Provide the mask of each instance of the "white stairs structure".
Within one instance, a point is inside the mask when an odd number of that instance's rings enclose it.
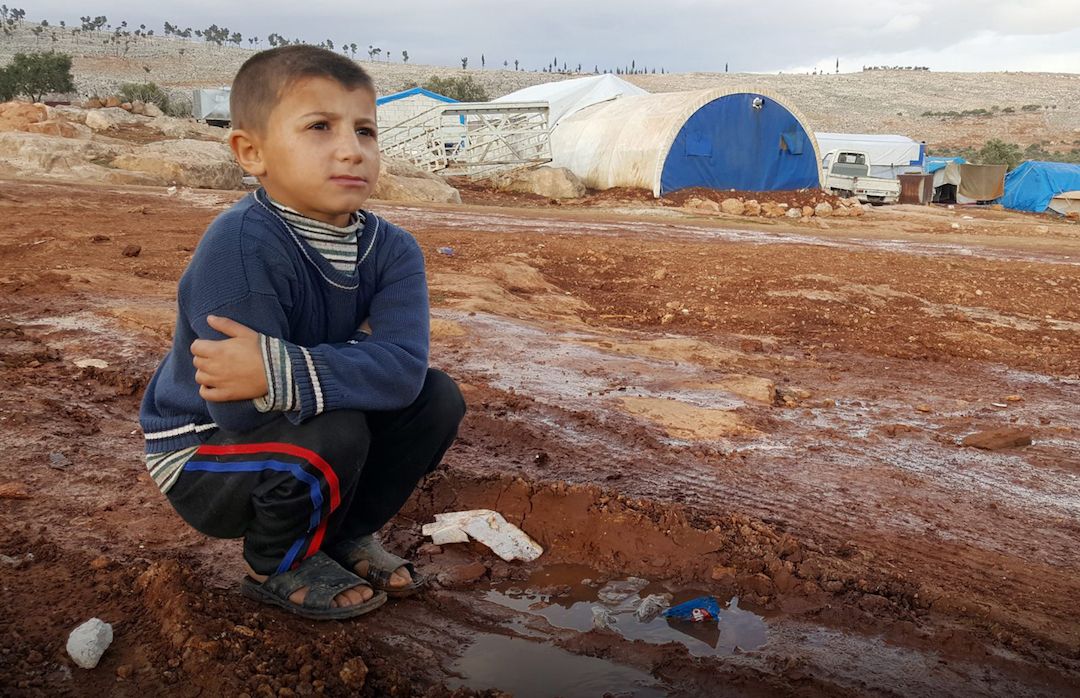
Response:
[[[462,175],[475,179],[482,179],[518,169],[551,162],[548,102],[487,102],[482,103],[453,103],[440,105],[381,131],[379,135],[380,150],[384,156],[405,160],[425,170],[442,175]]]

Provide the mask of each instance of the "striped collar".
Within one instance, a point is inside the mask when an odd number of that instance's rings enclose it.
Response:
[[[266,200],[287,222],[301,233],[313,233],[317,235],[326,235],[343,238],[355,238],[364,225],[366,217],[363,211],[359,210],[351,214],[348,224],[340,227],[311,218],[277,201],[266,192]]]

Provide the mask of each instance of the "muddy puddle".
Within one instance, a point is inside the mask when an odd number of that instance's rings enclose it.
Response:
[[[635,576],[609,578],[584,564],[551,564],[532,573],[527,580],[498,582],[483,594],[483,600],[514,611],[519,615],[503,624],[515,637],[487,632],[476,637],[466,651],[449,668],[453,685],[480,689],[495,688],[520,696],[590,697],[608,695],[641,698],[668,695],[670,688],[644,671],[600,658],[571,653],[549,642],[552,636],[534,629],[536,619],[541,618],[554,629],[584,633],[595,631],[613,633],[628,642],[640,641],[653,645],[681,645],[693,657],[725,657],[762,648],[769,638],[765,618],[739,607],[738,597],[720,604],[715,616],[696,621],[664,617],[664,610],[684,602],[708,596],[708,592],[691,588],[672,588],[664,584]]]
[[[660,698],[669,694],[662,685],[645,672],[598,658],[576,655],[551,645],[493,634],[484,634],[477,637],[467,651],[451,667],[451,671],[461,678],[449,678],[447,685],[452,688],[465,687],[481,690],[495,688],[521,698],[559,696],[563,698],[593,698],[604,695],[613,695],[625,698]]]
[[[521,612],[542,616],[554,627],[582,632],[598,629],[609,630],[630,641],[639,640],[652,644],[680,643],[694,656],[729,656],[737,652],[758,649],[767,641],[767,628],[763,617],[739,607],[737,596],[721,606],[716,617],[698,621],[665,618],[664,609],[710,594],[700,589],[668,589],[665,585],[634,576],[603,581],[598,572],[582,565],[553,565],[537,571],[524,583],[502,582],[486,593],[485,599]]]

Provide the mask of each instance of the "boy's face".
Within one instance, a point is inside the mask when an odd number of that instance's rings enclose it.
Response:
[[[235,131],[230,142],[242,166],[258,178],[273,199],[309,217],[339,226],[347,225],[351,213],[362,207],[371,194],[378,179],[380,158],[377,140],[376,107],[373,93],[366,88],[348,89],[332,79],[308,77],[288,87],[270,113],[262,133]],[[244,138],[251,144],[245,147]]]

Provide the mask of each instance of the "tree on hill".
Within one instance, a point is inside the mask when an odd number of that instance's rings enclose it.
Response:
[[[431,76],[421,87],[429,91],[449,97],[462,102],[487,102],[489,98],[484,88],[469,75],[444,78],[437,76]],[[409,89],[418,85],[409,83],[402,89]]]
[[[1000,139],[991,139],[977,152],[975,160],[983,164],[1002,164],[1007,165],[1008,169],[1012,170],[1024,160],[1024,153],[1017,144],[1006,142]]]
[[[0,98],[9,99],[14,96],[23,95],[38,103],[46,93],[69,93],[75,90],[71,68],[72,58],[68,55],[50,51],[26,54],[17,53],[10,64],[0,70]]]

